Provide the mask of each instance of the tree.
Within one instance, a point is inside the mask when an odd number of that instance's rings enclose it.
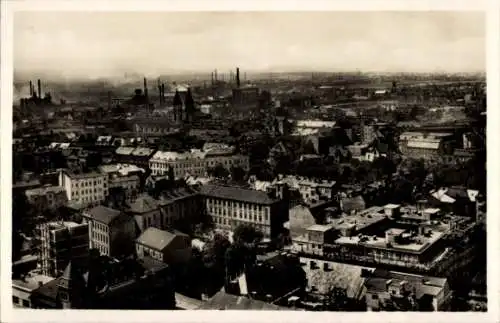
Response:
[[[233,240],[235,244],[254,244],[258,242],[262,239],[263,235],[262,233],[251,226],[244,224],[243,224],[236,227],[233,233]]]
[[[211,168],[208,169],[208,174],[216,178],[223,179],[224,179],[228,178],[230,174],[228,170],[221,164],[217,164],[215,167]]]
[[[232,166],[230,171],[232,180],[237,181],[243,181],[245,177],[246,173],[244,169],[239,166]]]

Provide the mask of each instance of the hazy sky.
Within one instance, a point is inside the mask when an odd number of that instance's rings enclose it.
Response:
[[[432,71],[457,72],[481,72],[485,70],[485,15],[479,12],[331,12],[221,12],[217,13],[201,12],[105,12],[97,13],[71,12],[19,12],[15,14],[14,29],[14,67],[18,71],[58,73],[71,76],[122,75],[126,71],[153,75],[178,70],[210,71],[215,68],[225,72],[236,66],[248,71],[267,70],[323,70],[399,71],[422,72]]]

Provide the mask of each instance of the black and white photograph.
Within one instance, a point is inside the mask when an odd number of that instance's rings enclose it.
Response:
[[[8,210],[11,226],[1,240],[11,240],[8,266],[11,283],[3,287],[13,311],[35,310],[225,310],[323,312],[487,312],[499,302],[488,302],[487,260],[487,11],[432,11],[392,10],[310,11],[184,11],[119,11],[22,10],[12,13],[12,89],[10,107],[12,128],[1,137],[12,137],[11,145],[2,149],[2,159],[12,156],[10,188],[3,183],[2,192],[9,190]]]

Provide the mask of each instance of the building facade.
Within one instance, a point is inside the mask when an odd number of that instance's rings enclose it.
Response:
[[[152,171],[152,175],[158,175],[167,174],[169,168],[172,168],[175,178],[182,178],[189,174],[193,176],[204,176],[207,172],[209,168],[212,168],[218,165],[222,165],[228,169],[233,166],[238,166],[246,170],[249,168],[249,157],[243,155],[228,153],[224,153],[220,154],[209,151],[194,150],[184,153],[159,151],[149,160],[149,167]]]
[[[187,262],[191,256],[191,240],[189,236],[178,231],[170,230],[160,230],[151,226],[143,232],[136,240],[136,253],[139,258],[142,258],[148,256],[159,261],[169,264],[182,264]]]
[[[37,206],[41,209],[55,209],[62,206],[66,205],[68,199],[65,190],[62,186],[44,186],[44,187],[26,190],[25,193],[29,203]]]
[[[68,200],[76,202],[82,205],[95,205],[105,200],[108,195],[108,175],[99,172],[83,173],[73,173],[64,171],[59,174],[59,185],[64,187]]]
[[[280,198],[279,194],[272,195],[265,192],[234,187],[210,185],[201,186],[200,192],[206,214],[211,218],[216,228],[226,231],[232,231],[238,226],[243,224],[249,225],[262,232],[265,238],[272,238],[277,236],[283,231],[283,225],[288,219],[288,204],[286,200]]]
[[[88,235],[91,249],[97,249],[101,255],[105,255],[111,257],[126,255],[133,251],[133,242],[136,236],[135,223],[133,217],[116,210],[101,205],[93,208],[83,213],[84,220],[88,223]]]
[[[40,250],[39,263],[42,274],[55,277],[61,274],[70,260],[78,263],[84,265],[88,257],[89,245],[88,228],[88,224],[80,224],[73,222],[50,222],[39,225],[38,229],[40,237]]]

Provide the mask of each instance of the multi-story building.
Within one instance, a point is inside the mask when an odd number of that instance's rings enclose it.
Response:
[[[90,248],[99,250],[100,254],[112,257],[127,255],[133,251],[134,240],[136,236],[135,223],[134,218],[120,211],[100,205],[88,210],[83,213],[84,221],[88,223],[88,237],[90,241]]]
[[[135,165],[142,168],[146,168],[149,167],[149,161],[155,152],[155,150],[150,148],[142,147],[137,147],[123,146],[117,148],[114,155],[114,159],[117,163],[126,164],[130,164]]]
[[[149,160],[149,167],[152,171],[152,175],[158,175],[167,174],[169,167],[173,168],[175,178],[182,178],[189,174],[193,176],[202,176],[206,174],[207,170],[220,164],[227,168],[234,166],[239,166],[246,170],[249,168],[249,160],[248,156],[241,155],[233,153],[233,148],[228,149],[220,149],[198,150],[193,149],[189,152],[182,153],[166,151],[159,151]]]
[[[283,225],[288,219],[288,202],[281,198],[284,192],[270,193],[260,191],[227,186],[205,185],[200,190],[206,214],[211,217],[216,228],[227,231],[232,231],[238,226],[243,224],[252,226],[262,232],[265,238],[272,238],[277,236],[283,231]]]
[[[189,236],[181,232],[173,230],[160,230],[151,226],[143,232],[136,240],[136,253],[139,258],[143,258],[145,256],[149,256],[159,261],[169,264],[180,264],[185,263],[191,258],[191,240]]]
[[[16,308],[32,308],[31,296],[32,292],[41,286],[55,279],[53,277],[41,274],[36,274],[31,272],[26,275],[12,279],[12,296],[13,306]]]
[[[141,194],[128,210],[129,214],[133,215],[137,224],[137,227],[141,233],[148,228],[152,227],[163,230],[170,228],[185,229],[199,220],[201,208],[200,198],[197,192],[190,189],[180,188],[164,192],[157,200],[148,194]]]
[[[449,309],[451,298],[452,300],[452,292],[446,278],[430,277],[376,269],[377,270],[370,272],[365,270],[366,278],[364,284],[366,288],[366,305],[368,311],[385,311],[389,310],[412,311],[444,311]]]
[[[48,222],[38,226],[40,238],[40,250],[39,263],[42,274],[55,277],[61,274],[70,260],[85,266],[88,257],[89,247],[88,224],[80,224],[73,222]]]
[[[59,207],[63,206],[67,203],[68,199],[65,190],[62,186],[45,186],[43,187],[27,190],[25,192],[28,202],[39,207],[41,209],[55,209]]]
[[[141,183],[139,175],[144,173],[145,170],[134,165],[116,164],[112,165],[104,165],[99,167],[101,172],[108,175],[109,181],[109,190],[112,190],[114,188],[121,188],[125,193],[125,198],[127,203],[132,203],[135,199],[139,193],[141,189]]]
[[[426,160],[440,160],[442,155],[450,155],[453,151],[453,134],[449,133],[438,133],[416,132],[406,132],[401,134],[399,140],[399,148],[401,152],[405,157],[418,159],[422,158]]]
[[[82,205],[94,205],[104,201],[108,194],[108,175],[99,172],[81,173],[76,173],[65,171],[59,173],[59,186],[64,187],[68,200],[71,201],[76,202]]]

